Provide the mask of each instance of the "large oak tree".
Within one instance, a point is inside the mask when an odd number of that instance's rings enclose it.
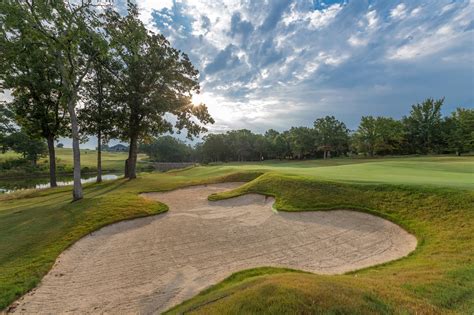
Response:
[[[422,102],[423,103],[413,105],[409,116],[404,117],[403,120],[407,134],[407,142],[410,146],[411,153],[421,153],[425,154],[430,153],[438,153],[440,149],[442,140],[441,125],[442,121],[441,108],[444,102],[444,98],[436,100],[431,98],[429,98]]]
[[[323,151],[323,155],[324,159],[331,157],[331,152],[334,152],[338,154],[342,153],[348,150],[349,138],[349,131],[345,124],[337,119],[333,116],[326,116],[326,117],[317,119],[314,123],[314,127],[316,134],[316,140],[318,149]]]
[[[114,101],[121,107],[119,111],[121,119],[118,126],[122,138],[129,140],[129,153],[125,169],[125,176],[131,179],[136,177],[137,150],[139,141],[165,132],[172,132],[174,127],[179,131],[183,129],[187,129],[187,136],[191,138],[206,130],[202,124],[214,123],[204,104],[196,105],[192,104],[192,93],[199,93],[198,71],[193,66],[187,55],[172,47],[164,36],[149,31],[140,20],[137,6],[128,1],[128,12],[127,16],[120,16],[117,12],[109,11],[106,15],[108,40],[115,55],[115,61],[123,67],[115,73],[118,80]]]

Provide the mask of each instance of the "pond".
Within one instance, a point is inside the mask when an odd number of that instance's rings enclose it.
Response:
[[[36,177],[16,179],[0,179],[0,194],[5,193],[9,193],[20,190],[29,189],[44,189],[50,187],[49,181],[49,177],[44,177]],[[58,186],[68,186],[73,184],[73,175],[66,175],[64,176],[58,176],[57,181]],[[84,176],[81,180],[82,183],[92,183],[96,181],[96,175],[94,174],[84,175]],[[117,179],[123,175],[119,174],[103,174],[102,178],[104,181]]]

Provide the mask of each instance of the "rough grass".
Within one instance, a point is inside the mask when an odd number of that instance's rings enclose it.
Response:
[[[211,200],[228,198],[247,193],[259,193],[276,197],[275,208],[281,211],[295,211],[341,209],[352,209],[368,212],[388,218],[404,227],[416,235],[419,242],[417,250],[407,257],[397,261],[339,276],[326,276],[307,274],[288,274],[282,271],[277,275],[254,275],[248,270],[248,277],[242,277],[223,286],[216,286],[171,310],[171,314],[190,311],[201,314],[246,313],[264,314],[281,313],[317,313],[322,312],[331,314],[402,313],[474,313],[474,192],[444,188],[425,188],[410,186],[376,185],[360,185],[321,181],[308,177],[269,173],[233,191],[210,196]]]
[[[419,242],[417,250],[407,258],[341,276],[323,276],[271,268],[261,268],[238,273],[170,311],[177,313],[188,311],[210,314],[231,313],[316,313],[321,312],[338,314],[395,313],[474,313],[474,193],[472,187],[473,158],[431,157],[367,161],[359,160],[350,167],[365,165],[366,170],[374,169],[381,163],[388,163],[385,168],[375,170],[369,182],[363,175],[356,182],[356,172],[352,173],[353,179],[337,179],[344,165],[334,165],[345,161],[281,163],[274,162],[209,166],[160,174],[143,174],[135,181],[120,180],[85,186],[85,200],[70,204],[70,186],[33,192],[29,191],[0,196],[0,310],[36,285],[50,268],[59,254],[81,237],[107,224],[121,220],[159,213],[167,210],[165,205],[145,200],[138,196],[139,192],[164,191],[190,185],[227,181],[252,181],[232,192],[212,196],[211,199],[226,198],[249,192],[253,192],[276,196],[276,209],[288,211],[323,210],[340,208],[361,210],[379,215],[398,223],[416,235]],[[410,170],[423,170],[419,179],[411,180]],[[324,168],[327,176],[334,176],[338,182],[317,174]],[[399,185],[402,170],[406,181],[405,185]],[[394,178],[395,185],[382,184]],[[346,166],[345,174],[351,173],[351,168]],[[269,171],[255,180],[257,176]]]
[[[58,255],[80,238],[106,225],[122,220],[161,213],[167,210],[167,206],[161,203],[147,200],[139,196],[139,193],[149,191],[165,191],[188,185],[227,181],[241,181],[254,179],[261,173],[244,172],[228,176],[222,173],[212,177],[182,177],[163,174],[149,174],[132,181],[120,180],[85,186],[85,199],[71,204],[71,187],[62,187],[37,191],[26,191],[0,196],[0,310],[6,307],[17,298],[36,286],[44,275],[49,271]]]

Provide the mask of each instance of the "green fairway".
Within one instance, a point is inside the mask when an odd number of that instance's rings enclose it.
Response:
[[[234,192],[210,197],[217,200],[253,191],[277,197],[275,208],[289,211],[333,209],[337,208],[352,209],[369,212],[389,219],[401,225],[417,236],[419,247],[413,254],[404,259],[341,276],[322,276],[270,268],[257,269],[240,273],[171,311],[179,313],[192,310],[199,313],[220,313],[224,311],[246,313],[307,313],[330,310],[334,313],[402,313],[407,312],[468,313],[474,311],[474,239],[472,233],[474,226],[473,157],[415,157],[386,159],[342,159],[295,162],[234,163],[199,167],[165,173],[142,174],[137,180],[129,181],[123,180],[85,185],[85,199],[71,204],[70,186],[33,192],[27,191],[0,196],[0,310],[36,285],[62,251],[83,236],[107,224],[129,218],[160,213],[167,210],[165,205],[145,200],[138,196],[139,192],[168,190],[194,184],[227,181],[251,181]]]
[[[230,170],[234,171],[243,170],[276,171],[280,173],[309,176],[321,179],[345,182],[364,183],[382,183],[402,185],[417,185],[443,187],[451,187],[469,189],[474,189],[474,156],[459,157],[449,156],[435,156],[431,157],[417,157],[377,159],[342,159],[297,161],[271,161],[255,163],[230,163],[218,164],[212,167],[221,170]]]

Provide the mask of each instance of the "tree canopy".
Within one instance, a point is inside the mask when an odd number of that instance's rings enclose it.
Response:
[[[155,34],[147,29],[139,18],[139,13],[136,4],[128,2],[128,15],[120,16],[117,12],[109,11],[106,16],[106,31],[114,53],[113,57],[121,67],[116,73],[117,83],[114,93],[114,101],[119,105],[119,121],[117,128],[122,139],[128,140],[130,149],[125,171],[126,177],[136,178],[137,149],[139,140],[166,132],[173,132],[173,128],[179,131],[186,129],[188,138],[191,138],[206,130],[203,124],[214,123],[204,104],[195,105],[192,101],[192,93],[199,93],[198,71],[194,67],[186,54],[172,47],[166,38],[160,34]]]

